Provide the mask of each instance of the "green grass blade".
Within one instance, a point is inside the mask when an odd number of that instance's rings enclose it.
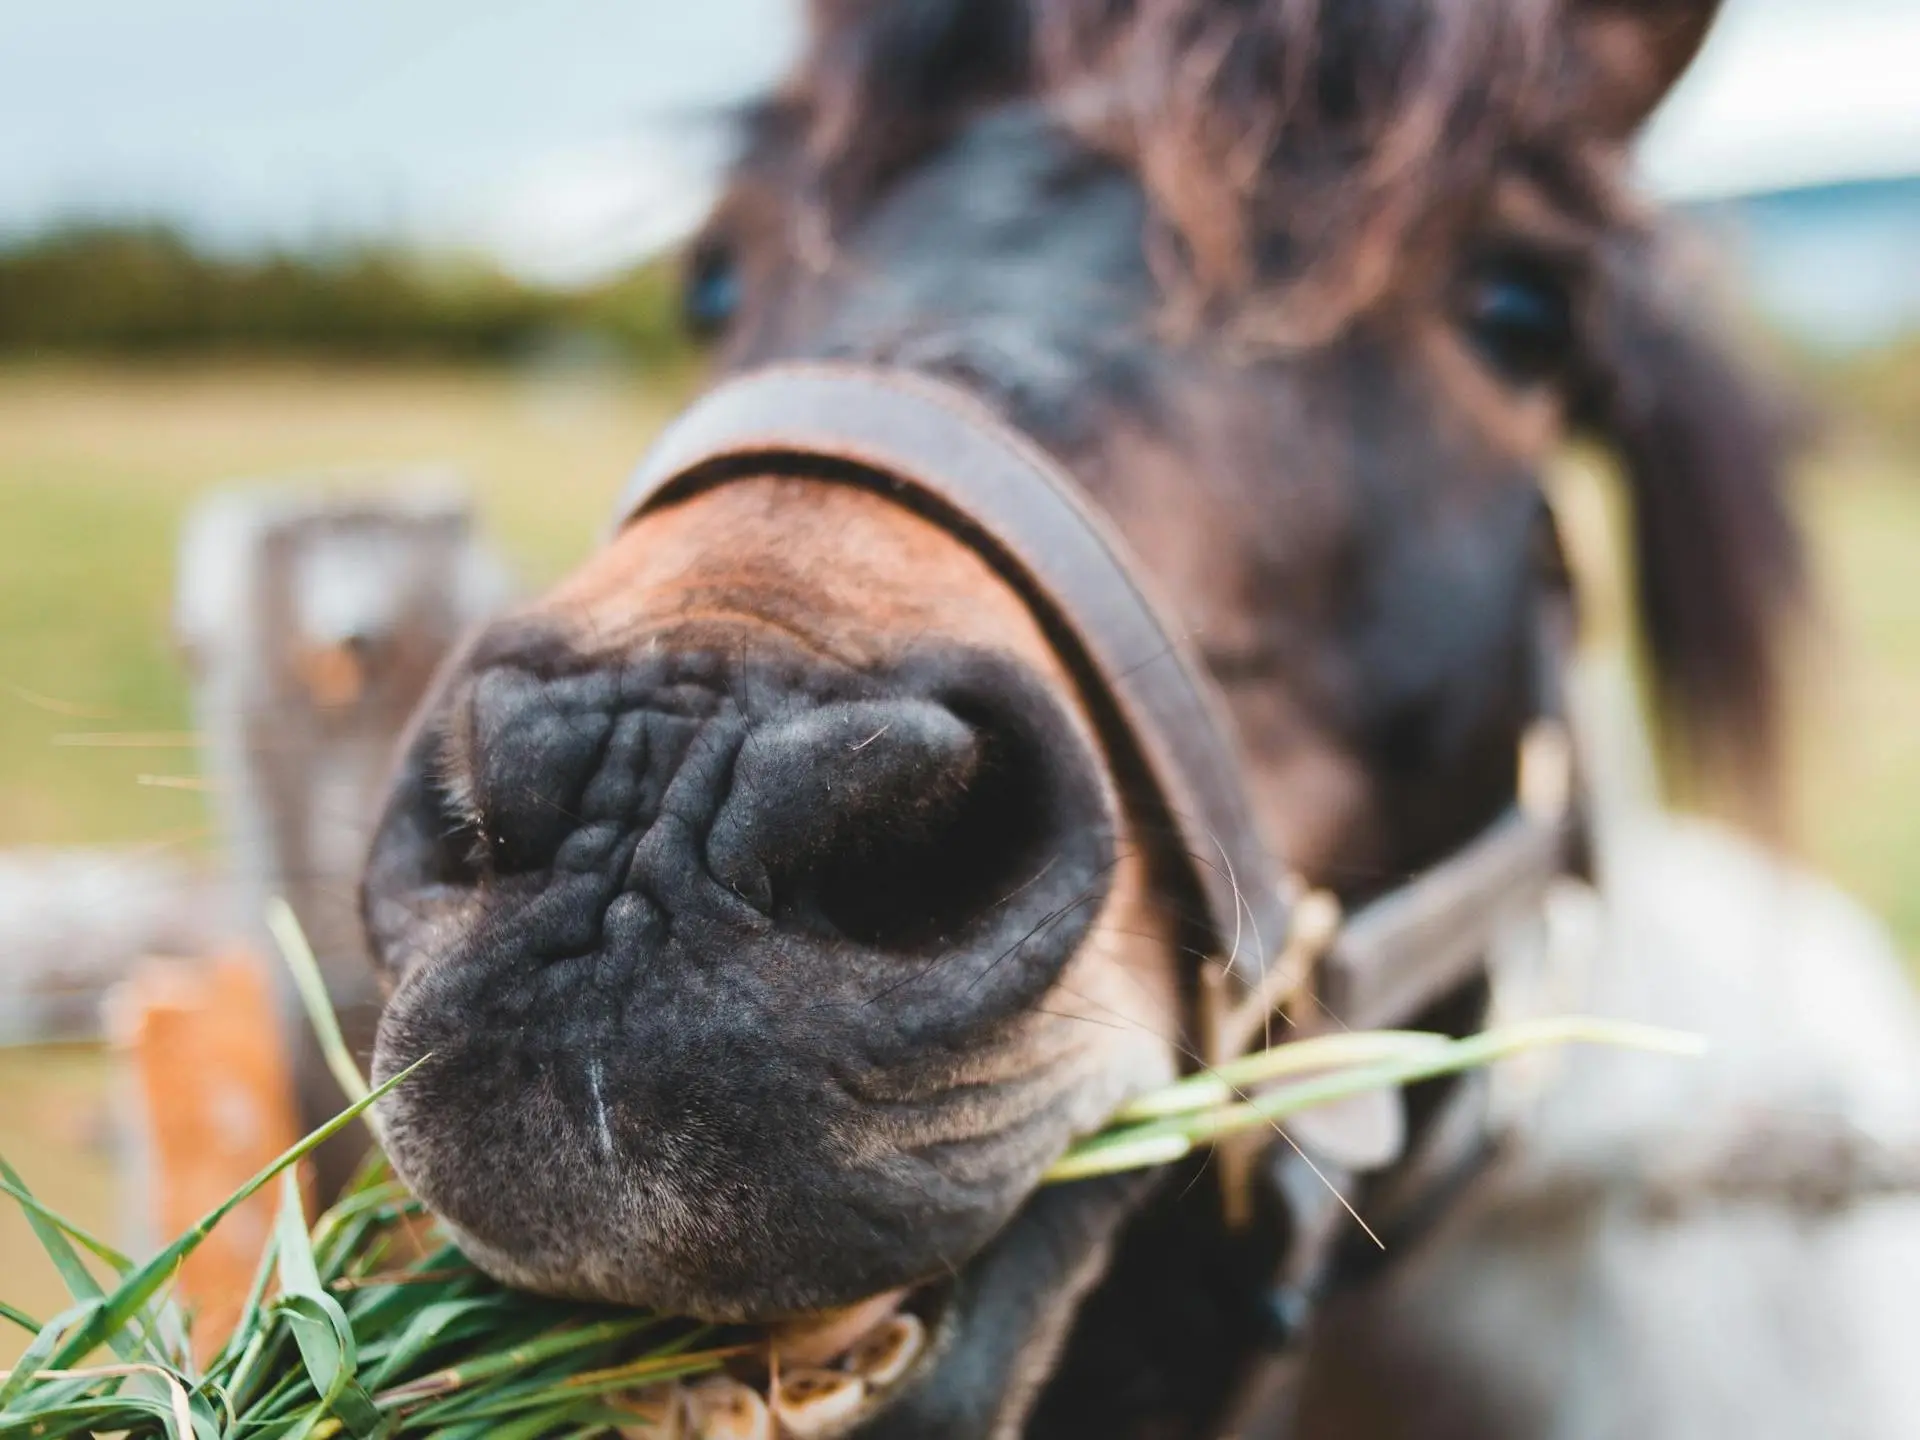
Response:
[[[63,1336],[83,1327],[105,1307],[102,1298],[82,1299],[55,1316],[41,1328],[0,1385],[0,1413],[46,1369],[62,1367],[50,1364],[52,1357],[60,1351]]]
[[[716,1327],[696,1324],[663,1343],[651,1343],[640,1356],[631,1354],[632,1335],[523,1365],[470,1376],[470,1382],[407,1414],[408,1423],[419,1425],[452,1425],[534,1409],[555,1413],[588,1395],[599,1398],[605,1393],[713,1370],[726,1358],[740,1352],[740,1347],[696,1351],[717,1333]],[[532,1345],[518,1347],[524,1355],[536,1350]],[[656,1316],[655,1324],[670,1325],[676,1323]]]
[[[440,1425],[422,1431],[402,1430],[402,1434],[417,1433],[429,1435],[436,1440],[538,1440],[564,1432],[561,1428],[573,1425],[579,1419],[590,1415],[600,1407],[589,1397],[557,1411],[537,1413],[505,1421],[492,1418],[483,1418]]]
[[[307,1416],[296,1416],[274,1421],[264,1421],[250,1418],[236,1427],[233,1433],[240,1440],[288,1440],[296,1434],[309,1433],[317,1440],[328,1434],[323,1426],[317,1426]]]
[[[356,1375],[357,1354],[352,1331],[338,1305],[326,1298],[302,1294],[286,1296],[275,1302],[275,1312],[287,1321],[317,1401],[308,1411],[309,1424],[298,1433],[311,1433],[312,1426],[326,1417],[337,1417],[351,1434],[362,1439],[381,1433],[385,1422]]]
[[[396,1178],[390,1162],[385,1153],[376,1147],[367,1152],[341,1192],[342,1199],[351,1198],[370,1188],[395,1182]]]
[[[438,1289],[418,1284],[399,1283],[363,1289],[349,1294],[348,1305],[357,1327],[368,1333],[383,1331],[398,1323],[397,1316],[403,1316],[436,1298],[452,1298],[454,1287],[479,1282],[478,1274],[455,1247],[449,1244],[443,1246],[415,1265],[402,1272],[402,1277],[415,1274],[436,1275],[452,1270],[459,1271],[464,1279],[434,1282]]]
[[[266,1290],[277,1268],[278,1237],[271,1233],[262,1249],[249,1290],[229,1337],[206,1371],[209,1378],[227,1374],[246,1351],[260,1323]]]
[[[12,1178],[11,1169],[0,1156],[0,1170],[7,1172],[0,1175],[0,1194],[5,1194],[30,1213],[43,1219],[101,1260],[118,1274],[123,1275],[135,1268],[131,1258],[46,1206]]]
[[[1379,1063],[1350,1066],[1259,1094],[1237,1103],[1106,1132],[1073,1148],[1045,1174],[1048,1181],[1074,1180],[1176,1160],[1197,1146],[1230,1134],[1274,1123],[1300,1111],[1372,1091],[1474,1069],[1538,1048],[1574,1043],[1601,1044],[1681,1056],[1698,1056],[1704,1048],[1698,1037],[1635,1023],[1572,1015],[1515,1023]]]
[[[293,909],[284,898],[275,896],[266,903],[266,922],[281,951],[320,1044],[325,1061],[345,1097],[357,1102],[367,1096],[369,1088],[341,1031],[316,958]]]
[[[26,1198],[23,1207],[28,1222],[40,1244],[54,1264],[71,1297],[77,1301],[98,1298],[104,1293],[97,1279],[87,1269],[59,1224],[34,1200],[22,1177],[4,1157],[0,1154],[0,1180],[5,1182],[8,1194]]]
[[[467,1328],[477,1317],[484,1323],[487,1313],[496,1307],[492,1297],[432,1301],[411,1316],[385,1351],[379,1363],[368,1370],[366,1384],[375,1389],[397,1381],[400,1372],[416,1363],[435,1347],[469,1333]]]
[[[275,1237],[279,1254],[277,1268],[283,1294],[315,1296],[322,1293],[311,1244],[311,1235],[306,1224],[302,1200],[296,1176],[289,1170],[281,1173],[281,1202],[276,1216]]]
[[[165,1400],[121,1391],[79,1398],[35,1409],[30,1418],[17,1419],[0,1412],[0,1437],[47,1437],[83,1434],[92,1437],[107,1433],[150,1435],[152,1425],[174,1440],[223,1440],[213,1411],[187,1392],[175,1376],[163,1371],[159,1373],[169,1392]],[[103,1368],[94,1377],[95,1383],[111,1377],[115,1371],[152,1370],[157,1367],[140,1365]]]
[[[1448,1036],[1417,1031],[1373,1031],[1326,1034],[1289,1042],[1231,1061],[1182,1080],[1135,1101],[1115,1117],[1117,1123],[1132,1123],[1196,1112],[1246,1098],[1241,1092],[1252,1086],[1313,1071],[1380,1062],[1427,1053],[1450,1044]]]
[[[1057,1183],[1172,1164],[1184,1158],[1203,1142],[1179,1128],[1163,1129],[1142,1125],[1135,1130],[1103,1134],[1070,1149],[1043,1174],[1042,1183]]]
[[[271,1317],[263,1310],[253,1332],[235,1360],[224,1386],[228,1407],[237,1414],[254,1409],[258,1388],[270,1378],[268,1364],[277,1353],[279,1338],[270,1323]]]
[[[384,1408],[397,1407],[460,1390],[501,1374],[525,1369],[555,1357],[605,1343],[629,1339],[661,1321],[649,1314],[610,1319],[572,1327],[522,1344],[477,1357],[460,1365],[446,1367],[387,1389],[374,1398]]]
[[[341,1277],[356,1258],[366,1253],[360,1241],[371,1230],[411,1208],[409,1192],[399,1182],[390,1181],[342,1199],[320,1217],[312,1232],[312,1245],[323,1281],[330,1281]]]
[[[3,1301],[0,1301],[0,1319],[4,1319],[31,1334],[38,1333],[43,1327],[42,1323],[36,1320],[25,1312]]]
[[[63,1365],[84,1354],[124,1326],[167,1280],[182,1260],[200,1245],[216,1224],[260,1189],[347,1125],[431,1058],[425,1056],[289,1148],[151,1260],[126,1277],[89,1322],[63,1345],[56,1358]]]
[[[7,1193],[20,1205],[37,1239],[54,1264],[71,1297],[77,1301],[101,1298],[105,1292],[73,1246],[68,1235],[76,1229],[35,1199],[20,1174],[0,1155],[0,1179]],[[116,1354],[124,1360],[165,1359],[134,1336],[116,1328],[115,1332],[105,1337]],[[108,1247],[101,1247],[125,1265],[127,1259]]]
[[[461,1420],[487,1419],[544,1407],[554,1411],[587,1398],[602,1399],[609,1394],[714,1371],[736,1350],[727,1350],[668,1356],[650,1355],[625,1364],[563,1376],[533,1390],[482,1403],[459,1411]]]
[[[202,1432],[197,1415],[210,1422],[212,1413],[203,1406],[196,1410],[193,1398],[179,1375],[167,1367],[143,1362],[104,1365],[75,1371],[42,1371],[47,1379],[68,1384],[77,1383],[81,1388],[72,1392],[73,1398],[35,1407],[36,1421],[27,1427],[30,1433],[42,1433],[39,1419],[50,1416],[74,1417],[71,1412],[103,1404],[144,1409],[161,1424],[167,1434],[177,1440],[195,1440]],[[165,1388],[165,1401],[126,1392],[121,1384],[125,1379],[145,1375],[156,1376]],[[87,1390],[105,1386],[105,1394],[89,1396]],[[205,1440],[217,1440],[217,1435],[208,1429]]]
[[[290,1170],[281,1174],[283,1193],[277,1230],[282,1297],[274,1308],[287,1319],[304,1366],[319,1400],[317,1415],[337,1415],[351,1434],[363,1440],[380,1432],[382,1418],[357,1376],[358,1352],[353,1331],[340,1304],[321,1287],[296,1180]]]
[[[153,1434],[152,1426],[169,1435],[177,1433],[169,1405],[146,1397],[115,1395],[73,1401],[21,1416],[0,1410],[0,1440],[58,1440],[62,1437],[78,1435],[92,1439],[104,1435],[122,1434],[140,1427],[136,1434]]]
[[[221,1440],[225,1432],[225,1426],[221,1417],[224,1405],[216,1409],[213,1399],[196,1389],[189,1397],[190,1418],[194,1435],[199,1440]]]
[[[134,1267],[131,1259],[43,1204],[19,1184],[0,1177],[0,1193],[12,1198],[33,1222],[36,1218],[54,1229],[52,1235],[35,1228],[50,1256],[54,1257],[71,1296],[77,1288],[92,1292],[88,1299],[105,1293],[64,1239],[75,1240],[122,1276]],[[166,1350],[158,1336],[168,1318],[179,1319],[163,1309],[134,1331],[124,1331],[109,1337],[109,1345],[123,1360],[156,1362],[172,1366],[177,1357]],[[11,1170],[0,1157],[0,1168]],[[63,1243],[48,1245],[49,1238]]]

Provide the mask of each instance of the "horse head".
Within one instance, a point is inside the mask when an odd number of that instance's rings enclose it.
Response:
[[[1627,179],[1627,144],[1701,43],[1711,0],[1261,0],[818,0],[802,64],[749,119],[727,189],[688,255],[686,302],[724,377],[797,364],[923,378],[979,407],[1061,467],[1151,586],[1217,691],[1263,846],[1351,904],[1456,848],[1514,800],[1536,608],[1557,579],[1541,469],[1570,433],[1610,446],[1631,488],[1641,612],[1665,710],[1692,734],[1763,760],[1777,677],[1774,636],[1799,587],[1777,422],[1696,305]],[[1035,1189],[1066,1145],[1190,1064],[1196,893],[1222,862],[1175,822],[1047,608],[964,522],[841,473],[842,459],[771,446],[646,505],[556,589],[474,637],[417,718],[366,872],[365,919],[389,987],[375,1071],[434,1058],[382,1106],[394,1163],[485,1268],[528,1287],[730,1320],[795,1315],[911,1286],[941,1333],[914,1402],[918,1433],[1018,1433],[1142,1182]]]

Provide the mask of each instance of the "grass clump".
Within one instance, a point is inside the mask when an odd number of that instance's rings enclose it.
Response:
[[[660,1422],[672,1384],[765,1352],[756,1335],[642,1311],[548,1299],[513,1291],[482,1275],[444,1235],[377,1153],[335,1205],[308,1227],[293,1167],[413,1073],[410,1068],[369,1091],[347,1053],[290,910],[276,906],[272,919],[338,1074],[356,1099],[339,1117],[292,1147],[150,1260],[139,1264],[45,1208],[0,1158],[0,1189],[21,1207],[71,1293],[72,1305],[44,1322],[0,1301],[0,1317],[35,1336],[12,1372],[0,1372],[0,1439],[116,1433],[139,1440],[326,1440],[330,1437],[434,1436],[445,1440],[592,1435]],[[1127,1107],[1108,1130],[1074,1147],[1047,1173],[1049,1183],[1168,1163],[1213,1140],[1355,1094],[1474,1068],[1526,1050],[1581,1041],[1685,1054],[1698,1048],[1687,1036],[1616,1022],[1571,1016],[1508,1026],[1463,1039],[1406,1031],[1330,1034],[1286,1044],[1178,1082]],[[195,1362],[187,1318],[168,1293],[178,1266],[237,1205],[276,1181],[282,1191],[278,1219],[233,1333],[210,1362]],[[84,1250],[111,1273],[103,1285],[82,1257]]]
[[[9,1307],[0,1316],[35,1330],[34,1342],[0,1384],[0,1437],[121,1434],[187,1440],[291,1440],[296,1437],[587,1435],[648,1420],[647,1388],[715,1369],[733,1352],[713,1328],[639,1312],[549,1300],[510,1291],[481,1275],[449,1242],[436,1238],[419,1205],[378,1159],[309,1230],[291,1167],[402,1075],[284,1154],[154,1259],[140,1266],[41,1208],[3,1161],[4,1190],[23,1206],[74,1295],[74,1305],[43,1324]],[[279,1216],[235,1331],[211,1362],[197,1366],[187,1340],[189,1323],[165,1293],[177,1266],[229,1210],[276,1178],[283,1189]],[[77,1251],[87,1249],[113,1272],[110,1287],[96,1281]]]

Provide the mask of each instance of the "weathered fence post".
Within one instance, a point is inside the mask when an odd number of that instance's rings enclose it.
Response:
[[[196,724],[242,922],[262,955],[273,953],[263,922],[268,899],[283,895],[306,930],[350,1044],[365,1064],[377,1011],[377,989],[360,933],[355,895],[357,873],[397,738],[441,659],[466,629],[504,602],[509,588],[505,571],[474,534],[469,507],[458,491],[426,477],[391,476],[352,489],[255,485],[215,495],[191,514],[180,545],[175,628],[193,674]],[[312,1127],[346,1103],[326,1067],[283,965],[272,965],[301,1124]],[[320,1195],[336,1192],[365,1145],[358,1130],[338,1137],[316,1156]]]

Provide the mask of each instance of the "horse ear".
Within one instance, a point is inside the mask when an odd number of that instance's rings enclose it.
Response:
[[[1623,139],[1635,132],[1693,62],[1720,8],[1720,0],[1570,0],[1568,12],[1574,52],[1580,65],[1588,115],[1605,133]]]
[[[1692,760],[1757,782],[1755,814],[1767,820],[1782,730],[1787,641],[1807,602],[1802,542],[1791,502],[1789,464],[1811,427],[1811,413],[1737,364],[1713,322],[1664,269],[1651,241],[1618,241],[1603,257],[1588,319],[1585,368],[1577,403],[1579,419],[1618,455],[1631,498],[1636,593],[1661,716]]]

